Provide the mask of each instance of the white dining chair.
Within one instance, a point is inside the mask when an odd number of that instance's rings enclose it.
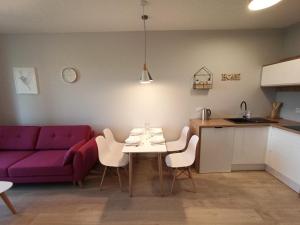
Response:
[[[121,153],[124,146],[124,143],[121,143],[115,140],[114,136],[111,130],[112,129],[106,128],[103,131],[103,132],[105,139],[110,147],[110,150],[115,152],[117,152],[113,154],[120,154],[120,151]]]
[[[188,144],[187,148],[184,152],[176,153],[172,153],[166,156],[165,161],[167,166],[173,169],[173,179],[171,187],[171,193],[172,193],[176,178],[178,178],[181,174],[185,174],[189,179],[190,177],[194,190],[196,193],[196,189],[194,181],[192,175],[190,167],[194,162],[195,161],[196,149],[199,140],[199,136],[193,135],[190,140]]]
[[[121,144],[121,145],[123,144],[116,141],[112,132],[109,128],[105,128],[103,131],[104,136],[107,141],[109,145],[114,144]]]
[[[189,131],[189,127],[187,126],[186,126],[182,129],[181,134],[181,135],[179,139],[174,141],[166,142],[167,151],[169,152],[173,152],[180,151],[184,150],[186,147],[188,136]]]
[[[102,136],[97,136],[96,141],[98,149],[98,154],[99,160],[102,165],[104,165],[104,169],[101,180],[100,186],[100,190],[101,190],[106,173],[108,167],[116,168],[119,181],[120,188],[122,191],[122,182],[119,168],[124,167],[128,165],[129,161],[128,155],[124,154],[120,148],[121,145],[115,144],[108,144],[111,143]]]

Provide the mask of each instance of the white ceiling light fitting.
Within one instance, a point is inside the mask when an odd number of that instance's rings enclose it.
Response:
[[[260,10],[271,7],[275,5],[281,1],[283,0],[250,0],[250,2],[248,6],[249,10],[254,11]]]
[[[143,84],[147,84],[153,82],[153,80],[148,70],[147,63],[147,39],[146,24],[146,20],[149,18],[147,14],[146,16],[144,12],[144,8],[148,3],[148,1],[146,0],[142,0],[141,3],[143,11],[143,14],[141,18],[142,18],[144,27],[144,61],[143,70],[140,79],[140,83]]]

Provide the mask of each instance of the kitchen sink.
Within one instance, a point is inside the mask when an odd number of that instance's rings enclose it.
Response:
[[[275,121],[270,120],[263,118],[258,117],[254,117],[249,119],[245,118],[226,118],[225,120],[238,124],[243,124],[252,123],[250,124],[257,123],[278,123]]]

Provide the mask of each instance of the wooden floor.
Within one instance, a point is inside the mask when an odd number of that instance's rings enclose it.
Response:
[[[133,184],[134,197],[129,199],[127,191],[121,193],[119,189],[117,176],[112,173],[108,175],[104,182],[103,191],[99,192],[100,175],[87,177],[83,190],[70,184],[16,185],[7,193],[19,213],[14,216],[0,201],[0,225],[9,225],[23,224],[30,225],[92,225],[96,224],[119,225],[156,225],[161,224],[166,225],[201,224],[222,225],[226,224],[235,225],[241,224],[246,225],[300,225],[300,200],[296,193],[265,172],[240,172],[220,174],[194,174],[197,187],[197,193],[191,193],[192,186],[189,180],[183,180],[175,184],[174,194],[159,198],[159,185],[156,167],[156,160],[148,159],[143,159],[134,165],[135,172]],[[165,171],[165,188],[170,189],[171,178]],[[128,181],[123,171],[124,183]]]

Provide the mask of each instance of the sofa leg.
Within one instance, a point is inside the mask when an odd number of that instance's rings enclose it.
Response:
[[[81,188],[83,188],[83,181],[81,180],[79,181],[78,182],[78,186]]]

